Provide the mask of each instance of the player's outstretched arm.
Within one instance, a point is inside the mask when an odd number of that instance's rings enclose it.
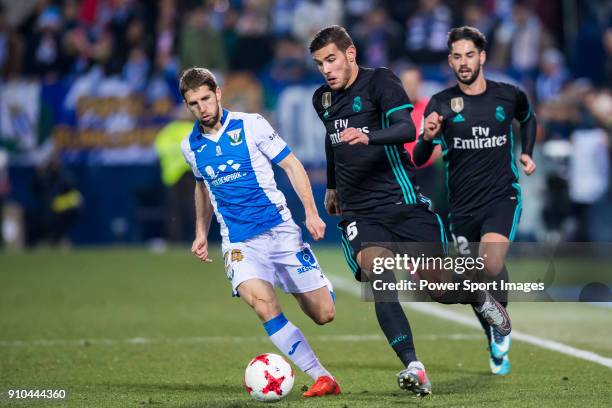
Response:
[[[207,238],[213,212],[213,208],[206,187],[202,181],[196,181],[195,190],[196,233],[196,235],[192,245],[192,253],[201,260],[207,262],[212,262],[208,255],[208,243]]]
[[[324,238],[325,228],[325,224],[319,216],[317,208],[313,197],[311,185],[307,174],[301,162],[296,157],[291,153],[281,161],[278,164],[286,173],[295,191],[299,197],[305,209],[306,221],[306,226],[315,241]]]
[[[537,122],[534,114],[530,113],[529,117],[521,123],[520,127],[521,137],[522,153],[520,159],[521,165],[522,163],[524,173],[528,176],[532,174],[536,169],[536,165],[532,158],[533,151],[534,149],[537,131]]]

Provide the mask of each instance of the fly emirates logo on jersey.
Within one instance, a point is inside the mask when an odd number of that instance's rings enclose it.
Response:
[[[456,149],[475,149],[492,148],[504,146],[508,140],[507,134],[499,136],[495,135],[493,136],[489,136],[490,132],[490,128],[477,126],[478,127],[472,127],[472,134],[473,138],[465,139],[455,137],[453,147]]]
[[[340,136],[343,130],[347,129],[349,126],[349,119],[338,119],[334,121],[334,126],[335,132],[329,134],[330,140],[331,138],[332,145],[336,145],[342,143]],[[365,126],[361,128],[355,128],[366,135],[370,133],[368,126]]]

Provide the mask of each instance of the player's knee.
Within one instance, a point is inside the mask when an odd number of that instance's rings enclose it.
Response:
[[[394,256],[392,252],[385,248],[379,247],[370,247],[363,249],[357,253],[356,260],[358,264],[362,271],[367,277],[370,281],[372,279],[373,275],[381,273],[377,270],[380,268],[380,260],[387,258],[391,258]]]
[[[496,257],[488,257],[483,259],[484,269],[485,273],[489,276],[496,276],[502,271],[504,264],[503,260]]]
[[[327,306],[323,308],[314,316],[313,317],[314,322],[319,325],[323,325],[332,322],[335,317],[335,308],[332,303],[332,305],[331,306]]]

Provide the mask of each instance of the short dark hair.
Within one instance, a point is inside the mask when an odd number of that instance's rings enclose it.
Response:
[[[333,43],[340,51],[345,52],[349,47],[354,45],[353,41],[345,28],[337,25],[333,25],[322,29],[314,36],[309,45],[309,50],[311,54],[328,45]]]
[[[185,100],[185,95],[187,91],[196,89],[202,86],[208,86],[209,89],[214,92],[218,87],[218,85],[215,77],[211,71],[205,68],[193,67],[184,71],[181,76],[179,83],[179,89],[182,96]]]
[[[468,40],[473,42],[475,46],[479,51],[483,51],[487,44],[486,38],[483,33],[478,30],[477,28],[469,26],[463,26],[461,27],[454,28],[448,33],[447,46],[449,51],[453,50],[452,49],[452,44],[460,40]]]

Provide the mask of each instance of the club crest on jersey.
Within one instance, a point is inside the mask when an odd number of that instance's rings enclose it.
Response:
[[[234,146],[240,145],[243,141],[241,133],[241,129],[237,129],[237,130],[228,131],[227,133],[231,141],[229,145]]]
[[[353,101],[352,110],[355,112],[360,112],[362,108],[362,103],[361,98],[360,96],[356,96]]]
[[[506,116],[503,106],[497,106],[496,109],[495,113],[495,117],[497,121],[501,122],[505,120]]]
[[[331,105],[331,92],[324,92],[322,96],[322,105],[324,109],[328,109]]]
[[[455,97],[457,98],[452,98],[450,102],[451,109],[456,113],[458,113],[462,111],[464,107],[464,102],[462,97]]]

